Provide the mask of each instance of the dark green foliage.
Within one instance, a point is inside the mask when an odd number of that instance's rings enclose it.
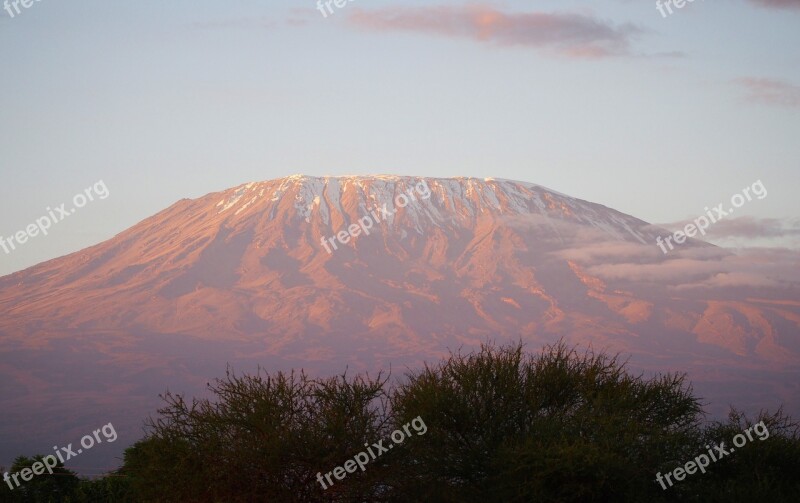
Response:
[[[800,427],[780,410],[772,414],[762,411],[755,421],[750,420],[742,412],[732,409],[726,422],[714,422],[702,432],[701,443],[696,455],[706,451],[705,446],[724,442],[727,449],[733,447],[735,451],[712,465],[704,475],[693,475],[683,492],[685,501],[719,502],[740,501],[760,501],[796,503],[800,500]],[[751,430],[751,438],[741,448],[733,446],[733,437],[760,423],[755,431]]]
[[[11,502],[415,502],[740,502],[767,501],[775,503],[800,501],[800,429],[782,413],[760,413],[754,422],[734,409],[726,422],[704,423],[703,411],[683,375],[664,375],[648,379],[630,373],[617,357],[586,352],[558,343],[537,354],[525,353],[521,344],[501,347],[487,346],[472,354],[454,354],[439,363],[411,373],[392,389],[380,374],[375,380],[364,376],[310,379],[304,373],[237,375],[231,372],[209,387],[214,399],[186,401],[182,396],[167,393],[158,417],[147,422],[148,435],[126,451],[123,469],[97,481],[80,481],[66,469],[64,478],[38,480],[24,491],[0,489],[0,503]],[[708,451],[706,446],[726,442],[756,424],[762,435],[707,468],[707,473],[694,473],[664,490],[656,481],[656,473],[666,474]],[[401,444],[324,490],[316,479],[382,439],[416,420],[424,423],[425,431],[415,428]],[[21,457],[11,470],[17,469],[34,461]]]
[[[349,381],[345,376],[323,380],[312,380],[302,373],[244,376],[237,376],[230,372],[209,389],[219,398],[216,402],[205,400],[188,403],[179,395],[165,394],[167,406],[160,410],[161,418],[148,423],[152,434],[126,453],[126,467],[131,473],[132,483],[146,501],[224,501],[228,502],[265,501],[362,501],[374,495],[382,469],[380,462],[362,475],[352,474],[346,484],[338,484],[324,493],[316,478],[318,472],[333,468],[363,449],[364,443],[384,436],[387,416],[383,401],[385,380],[359,376]]]
[[[47,472],[35,476],[29,481],[23,482],[12,490],[4,482],[0,488],[0,503],[135,503],[139,501],[131,491],[127,477],[120,471],[114,472],[96,480],[79,479],[75,473],[65,468],[59,460],[51,475]],[[15,473],[44,459],[40,454],[32,458],[20,457],[16,459],[9,472]],[[0,468],[0,476],[5,473],[5,469]]]
[[[130,485],[129,479],[122,471],[117,471],[95,480],[81,480],[76,492],[74,500],[75,503],[135,503],[140,500],[135,497]]]
[[[580,354],[560,343],[535,356],[524,354],[520,345],[503,348],[483,347],[480,352],[465,356],[458,354],[409,378],[409,384],[398,391],[392,403],[399,420],[421,414],[430,431],[423,441],[411,444],[406,451],[408,464],[399,493],[407,495],[413,491],[419,500],[454,501],[647,501],[660,497],[661,489],[653,485],[654,472],[661,459],[684,459],[699,424],[701,408],[680,376],[666,376],[650,380],[628,374],[618,359],[590,353]]]
[[[0,502],[29,503],[68,503],[74,501],[74,495],[80,482],[79,478],[71,471],[64,468],[63,462],[58,461],[53,471],[52,475],[46,471],[42,474],[33,476],[30,481],[24,482],[19,476],[20,486],[11,490],[5,482],[1,482],[0,495]],[[22,456],[15,459],[14,463],[8,471],[12,474],[17,473],[27,468],[31,468],[36,462],[42,462],[44,456],[37,455],[30,458]]]

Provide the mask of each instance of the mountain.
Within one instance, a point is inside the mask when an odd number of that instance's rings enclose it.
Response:
[[[655,241],[670,232],[601,205],[573,198],[534,184],[495,179],[376,176],[315,177],[296,175],[281,179],[247,184],[192,200],[185,199],[97,246],[0,278],[0,379],[3,383],[0,404],[8,422],[0,427],[0,440],[52,435],[50,416],[62,417],[61,428],[79,436],[118,415],[134,442],[142,418],[155,409],[154,396],[168,387],[195,394],[230,361],[238,370],[259,364],[271,369],[301,367],[320,372],[414,366],[462,347],[473,347],[488,340],[523,340],[534,348],[559,339],[632,355],[632,364],[651,371],[685,370],[714,405],[800,406],[797,375],[800,368],[800,290],[796,284],[751,281],[735,254],[693,239],[664,254]],[[21,448],[21,439],[0,443],[0,463]],[[65,444],[64,434],[47,440]]]

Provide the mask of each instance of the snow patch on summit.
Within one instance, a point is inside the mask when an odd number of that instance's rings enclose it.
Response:
[[[391,216],[386,217],[385,224],[393,227],[400,221],[401,231],[423,232],[426,227],[446,228],[471,226],[479,219],[536,215],[590,226],[622,239],[632,238],[645,244],[648,233],[642,231],[648,223],[603,206],[574,198],[536,184],[495,178],[436,178],[386,175],[364,176],[329,176],[317,177],[298,174],[267,182],[254,182],[229,190],[224,198],[217,203],[218,213],[223,213],[238,205],[235,215],[266,210],[269,219],[276,218],[278,205],[287,197],[292,197],[291,205],[297,217],[310,224],[315,217],[324,225],[330,225],[337,213],[347,222],[386,206]],[[397,197],[410,193],[415,196],[404,208],[397,208]],[[423,200],[417,188],[424,183],[430,190],[430,197]],[[349,208],[357,207],[359,215],[347,215],[344,206],[346,200]],[[265,204],[257,204],[266,194],[269,199]]]

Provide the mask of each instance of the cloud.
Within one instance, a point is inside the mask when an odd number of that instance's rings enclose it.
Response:
[[[723,264],[719,261],[711,261],[695,260],[679,257],[673,259],[644,264],[624,262],[620,263],[605,263],[592,266],[587,269],[590,273],[607,280],[622,279],[629,281],[644,282],[675,283],[679,281],[692,281],[706,278],[710,276],[725,272]]]
[[[583,256],[584,246],[579,246],[571,252],[588,273],[605,281],[624,281],[631,287],[661,286],[671,291],[683,291],[716,289],[721,292],[731,292],[725,288],[736,287],[765,288],[770,287],[787,287],[796,288],[800,282],[800,252],[790,249],[770,248],[741,249],[734,253],[720,248],[688,248],[671,252],[670,256],[654,258],[643,246],[641,257],[633,259],[627,251],[617,256]]]
[[[751,4],[755,4],[761,7],[779,9],[800,9],[800,0],[749,0]]]
[[[594,254],[586,253],[588,247],[584,244],[577,244],[572,250],[561,252],[574,256],[588,273],[605,281],[622,281],[640,287],[660,285],[673,292],[714,289],[721,293],[730,293],[729,287],[770,288],[792,288],[794,292],[800,283],[800,251],[783,248],[758,248],[740,249],[733,253],[729,250],[709,247],[690,247],[673,251],[667,256],[655,257],[642,245],[642,254],[637,258],[633,258],[628,250],[620,247],[621,254],[614,256],[602,253]],[[602,243],[593,243],[592,248],[602,247]]]
[[[550,51],[571,58],[600,58],[613,56],[630,55],[631,40],[644,31],[630,23],[616,25],[584,14],[531,12],[527,13],[507,13],[485,5],[465,7],[442,6],[422,7],[400,7],[366,11],[361,9],[352,10],[348,19],[350,23],[360,28],[384,32],[399,31],[425,33],[454,38],[465,38],[501,46],[521,46]]]
[[[775,238],[800,236],[800,220],[787,220],[772,218],[759,218],[744,216],[745,217],[730,218],[718,221],[708,228],[705,239],[736,238],[754,239],[759,238]],[[676,230],[684,228],[686,224],[692,223],[692,219],[661,225],[666,228]]]
[[[243,18],[209,21],[199,21],[191,24],[192,28],[200,30],[231,29],[264,28],[273,28],[278,24],[269,19],[263,17],[261,18]]]
[[[800,86],[795,85],[787,82],[765,78],[744,77],[735,81],[746,93],[746,99],[756,103],[786,107],[800,107]]]
[[[312,18],[316,19],[320,16],[317,10],[309,8],[292,8],[288,17],[286,20],[287,24],[294,26],[302,26],[307,25]]]
[[[796,221],[767,218],[741,217],[732,219],[719,221],[709,230],[709,236],[713,238],[726,237],[759,238],[763,237],[767,238],[782,237],[800,236],[800,221]]]
[[[646,239],[644,243],[611,234],[606,230],[542,215],[527,215],[523,217],[506,217],[503,224],[530,231],[536,235],[536,243],[528,245],[553,258],[552,267],[556,268],[564,261],[576,262],[585,273],[606,283],[610,288],[650,295],[675,295],[679,298],[696,297],[701,298],[711,291],[720,298],[745,294],[763,297],[771,292],[778,297],[800,298],[800,250],[783,247],[738,248],[734,249],[719,247],[693,240],[664,254],[656,244],[655,236],[670,232],[662,227],[652,226],[638,229]],[[787,219],[740,217],[716,222],[709,228],[724,236],[750,237],[754,240],[800,235],[800,219]]]
[[[679,285],[673,288],[677,291],[697,289],[707,289],[737,287],[753,287],[757,288],[766,287],[779,287],[783,285],[777,280],[769,278],[763,275],[751,273],[737,272],[723,272],[715,275],[711,278],[697,283],[688,283]]]
[[[730,255],[719,263],[723,271],[701,281],[693,281],[686,279],[674,287],[675,291],[698,289],[718,289],[722,291],[729,287],[752,287],[756,288],[773,287],[790,288],[794,293],[800,281],[800,254],[797,250],[782,248],[751,248],[738,250],[735,254]]]

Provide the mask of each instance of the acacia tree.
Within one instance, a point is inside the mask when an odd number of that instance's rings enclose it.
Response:
[[[761,410],[754,421],[741,411],[731,407],[727,421],[713,421],[703,431],[699,442],[702,446],[724,444],[730,452],[735,437],[740,434],[742,439],[746,439],[746,443],[727,456],[713,463],[702,476],[687,480],[687,494],[695,495],[694,499],[686,498],[687,501],[709,502],[750,501],[795,502],[800,499],[800,426],[780,409],[773,413]],[[707,450],[700,446],[697,455]],[[749,435],[744,435],[749,428]]]
[[[652,501],[663,496],[653,481],[659,463],[665,459],[680,459],[696,445],[701,415],[700,405],[681,375],[666,375],[647,380],[627,372],[619,358],[590,352],[580,353],[560,342],[538,355],[524,354],[522,344],[503,347],[483,346],[479,352],[467,355],[454,354],[437,365],[409,375],[408,382],[393,398],[393,409],[400,421],[420,414],[430,429],[423,442],[409,443],[402,476],[395,481],[397,501],[425,500],[462,502],[501,501]]]
[[[66,469],[61,461],[56,459],[56,465],[52,469],[52,474],[48,472],[33,476],[30,481],[22,481],[20,477],[17,478],[21,483],[18,488],[12,481],[13,490],[9,488],[6,482],[2,482],[2,488],[0,488],[0,502],[29,503],[64,503],[75,501],[75,493],[80,481],[76,474],[70,470]],[[32,471],[33,464],[43,463],[44,455],[36,455],[32,457],[20,456],[15,459],[9,471],[13,475],[27,469]],[[5,473],[5,470],[0,470],[0,474]]]
[[[796,424],[780,412],[757,417],[769,430],[769,439],[757,442],[666,490],[656,482],[656,473],[668,473],[706,450],[705,444],[728,439],[753,423],[735,410],[727,422],[704,424],[700,403],[682,374],[666,374],[647,379],[628,371],[620,358],[556,343],[538,354],[526,353],[521,344],[497,347],[490,344],[471,354],[458,353],[410,374],[390,390],[385,377],[348,376],[312,380],[301,372],[236,376],[230,371],[210,388],[215,398],[188,402],[182,396],[166,393],[158,418],[147,421],[148,436],[126,452],[122,473],[135,495],[131,501],[158,502],[238,502],[261,501],[302,502],[522,502],[761,501],[795,501],[800,491],[800,437]],[[365,471],[355,471],[324,490],[315,476],[340,466],[370,445],[417,419],[424,421],[425,432],[370,462]]]
[[[163,396],[167,406],[159,410],[160,417],[148,421],[149,436],[126,453],[126,468],[132,483],[145,501],[365,501],[375,497],[376,478],[380,478],[383,464],[377,463],[364,473],[351,474],[346,481],[324,490],[317,480],[317,473],[330,470],[363,449],[363,444],[384,435],[388,419],[384,387],[386,380],[381,374],[375,379],[360,375],[350,379],[345,375],[323,380],[312,380],[303,373],[278,373],[272,376],[260,370],[258,374],[238,376],[229,370],[226,377],[209,386],[216,399],[187,402],[182,396],[169,393]]]

